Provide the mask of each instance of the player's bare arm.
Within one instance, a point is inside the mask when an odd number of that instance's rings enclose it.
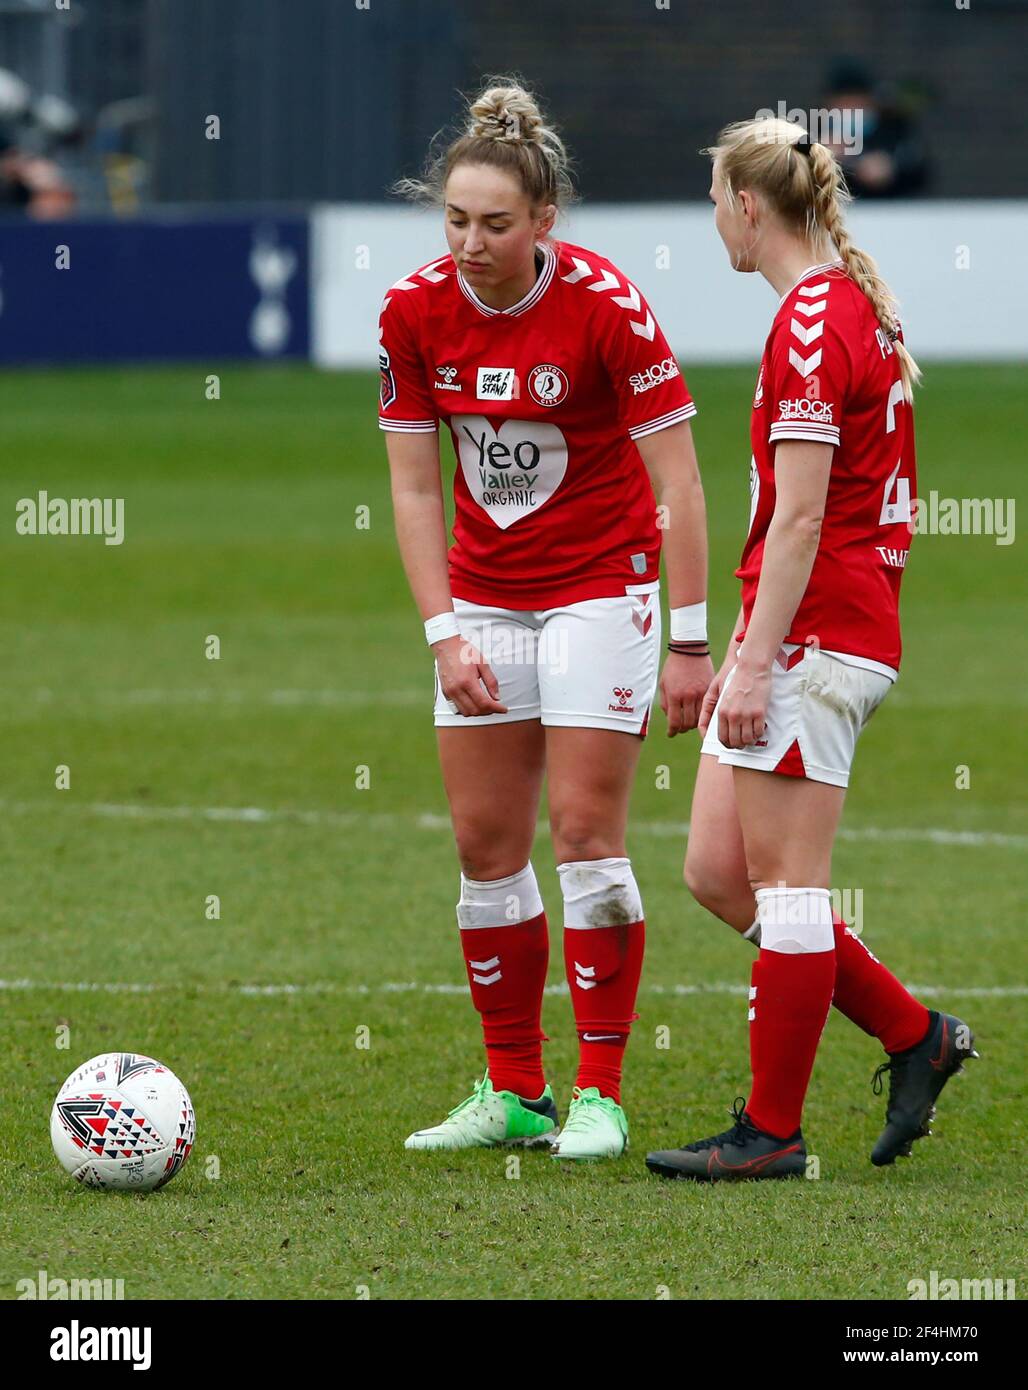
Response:
[[[834,450],[830,444],[788,439],[778,444],[775,456],[776,505],[765,543],[759,584],[750,623],[738,654],[736,675],[722,703],[719,718],[719,737],[728,747],[739,748],[755,744],[764,733],[772,663],[790,629],[808,583],[818,547]]]
[[[637,441],[637,446],[650,475],[664,532],[664,551],[669,603],[671,610],[706,603],[707,572],[706,510],[701,479],[689,422],[683,422]],[[705,643],[688,652],[671,652],[665,661],[659,684],[661,707],[668,718],[668,737],[697,727],[703,700],[715,673]]]
[[[386,438],[397,539],[411,591],[423,620],[453,610],[448,572],[445,517],[441,485],[438,434],[410,434],[388,433]],[[506,712],[506,707],[498,702],[499,688],[495,675],[474,646],[457,634],[432,643],[444,695],[466,716]]]
[[[723,661],[709,686],[702,703],[698,724],[700,735],[705,736],[722,690],[729,674],[734,668],[737,662],[739,649],[745,629],[743,610],[741,605],[732,626],[731,634]]]

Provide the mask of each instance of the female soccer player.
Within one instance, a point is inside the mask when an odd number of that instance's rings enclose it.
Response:
[[[496,79],[470,106],[467,128],[431,166],[425,180],[403,182],[402,190],[443,208],[449,252],[399,281],[387,293],[381,317],[381,424],[387,435],[398,544],[436,665],[435,726],[461,870],[457,918],[473,1004],[481,1016],[488,1070],[472,1094],[440,1124],[408,1136],[408,1149],[451,1149],[512,1143],[549,1145],[557,1134],[558,1114],[541,1065],[541,1004],[548,963],[547,921],[530,857],[543,777],[547,775],[551,833],[564,905],[564,955],[580,1048],[579,1068],[566,1123],[551,1151],[562,1159],[619,1156],[628,1141],[619,1083],[643,959],[644,911],[624,842],[629,795],[657,681],[660,636],[659,557],[664,529],[674,651],[660,678],[670,729],[693,729],[712,674],[705,630],[706,543],[703,497],[688,421],[696,411],[668,345],[638,289],[602,255],[549,237],[557,212],[571,194],[566,152],[530,94],[509,79]],[[456,458],[454,543],[447,556],[438,438],[439,420],[450,428]]]
[[[971,1030],[957,1018],[925,1009],[835,916],[829,893],[832,849],[858,734],[895,680],[900,658],[898,594],[911,538],[915,464],[911,398],[920,373],[901,339],[894,301],[871,258],[854,246],[843,223],[846,189],[831,151],[782,120],[751,120],[726,127],[712,151],[716,226],[736,270],[761,273],[781,298],[761,362],[752,411],[751,518],[740,569],[742,606],[725,661],[706,697],[699,727],[705,732],[686,861],[686,881],[701,904],[760,946],[749,995],[752,1086],[747,1103],[736,1102],[734,1127],[715,1137],[647,1156],[649,1169],[667,1176],[706,1179],[772,1177],[804,1172],[806,1156],[799,1120],[816,1049],[831,1003],[882,1042],[889,1056],[875,1077],[891,1072],[887,1123],[871,1155],[874,1164],[890,1164],[924,1133],[944,1083],[974,1051]]]

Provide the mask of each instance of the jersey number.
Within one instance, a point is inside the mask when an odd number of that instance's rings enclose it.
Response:
[[[912,515],[910,479],[898,477],[903,459],[899,459],[885,486],[879,522],[880,526],[898,523],[910,524]],[[891,387],[886,405],[886,433],[890,434],[896,430],[896,406],[904,403],[903,381],[898,380]]]

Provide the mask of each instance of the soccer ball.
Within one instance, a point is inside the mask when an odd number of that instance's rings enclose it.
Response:
[[[181,1169],[189,1155],[195,1138],[195,1118],[189,1095],[174,1073],[153,1059],[133,1052],[98,1055],[76,1070],[61,1087],[53,1106],[50,1123],[51,1141],[58,1161],[75,1179],[92,1188],[146,1192],[163,1186]]]

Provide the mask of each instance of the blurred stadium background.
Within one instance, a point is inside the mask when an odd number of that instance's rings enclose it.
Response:
[[[464,1095],[480,1050],[453,933],[456,865],[430,725],[431,668],[396,553],[376,404],[377,309],[389,283],[445,249],[439,220],[388,201],[387,185],[420,167],[428,141],[485,73],[516,70],[538,90],[577,158],[583,202],[560,233],[611,256],[645,290],[688,374],[710,518],[712,635],[720,646],[738,604],[734,569],[748,512],[748,408],[774,296],[728,269],[706,202],[706,146],[722,123],[766,107],[822,109],[832,94],[861,102],[875,154],[853,221],[905,304],[908,341],[928,369],[917,412],[920,479],[944,497],[1023,495],[1024,360],[1028,355],[1023,101],[1028,85],[1028,25],[1022,1],[823,0],[816,6],[599,0],[571,3],[411,0],[0,0],[0,516],[0,761],[0,1035],[6,1122],[0,1129],[0,1298],[34,1271],[122,1278],[133,1297],[454,1297],[693,1297],[903,1298],[911,1276],[1016,1273],[1023,1254],[1021,1021],[1027,980],[1024,767],[1023,552],[991,535],[920,536],[904,589],[906,669],[864,738],[835,864],[839,884],[862,891],[867,942],[933,1003],[971,1018],[984,1056],[913,1163],[882,1174],[866,1163],[882,1107],[866,1087],[878,1049],[833,1017],[814,1075],[808,1118],[825,1181],[754,1193],[655,1193],[638,1158],[649,1147],[718,1128],[723,1101],[747,1074],[743,1017],[749,956],[684,895],[680,869],[696,742],[665,742],[659,717],[642,755],[628,838],[647,906],[648,959],[628,1074],[634,1148],[625,1163],[569,1175],[526,1164],[522,1182],[506,1182],[490,1153],[454,1154],[441,1170],[402,1153],[401,1138]],[[190,1086],[199,1121],[195,1158],[121,1241],[96,1241],[97,1202],[56,1172],[44,1123],[57,1088],[77,1061],[122,1046],[161,1056]],[[15,504],[38,493],[125,499],[125,544],[15,535]],[[574,1049],[555,933],[545,1021],[555,1082],[566,1093]],[[548,844],[534,856],[554,924],[558,899]],[[653,1028],[667,1025],[675,1046],[655,1051]]]
[[[1028,235],[1023,162],[1016,154],[1028,76],[1028,12],[1019,0],[996,0],[968,9],[934,0],[825,0],[815,11],[736,0],[706,6],[633,0],[548,5],[320,0],[66,0],[1,0],[0,13],[0,255],[3,271],[0,361],[125,360],[226,357],[310,358],[327,366],[373,364],[374,322],[384,285],[437,251],[438,227],[387,201],[389,183],[420,168],[430,137],[457,115],[457,95],[491,71],[517,70],[539,90],[575,154],[584,203],[563,234],[604,248],[653,298],[673,346],[687,360],[750,359],[763,318],[762,305],[721,271],[722,260],[703,210],[708,166],[697,154],[724,121],[764,108],[861,110],[865,123],[864,154],[846,164],[861,199],[856,221],[900,289],[915,351],[930,357],[1028,356],[1028,309],[1023,276],[1007,278],[1007,253]],[[42,253],[68,218],[77,226],[73,274],[60,276]],[[655,246],[670,247],[672,276],[653,275]],[[979,307],[994,296],[1007,311],[990,323]],[[954,273],[960,246],[969,246],[969,273]]]

